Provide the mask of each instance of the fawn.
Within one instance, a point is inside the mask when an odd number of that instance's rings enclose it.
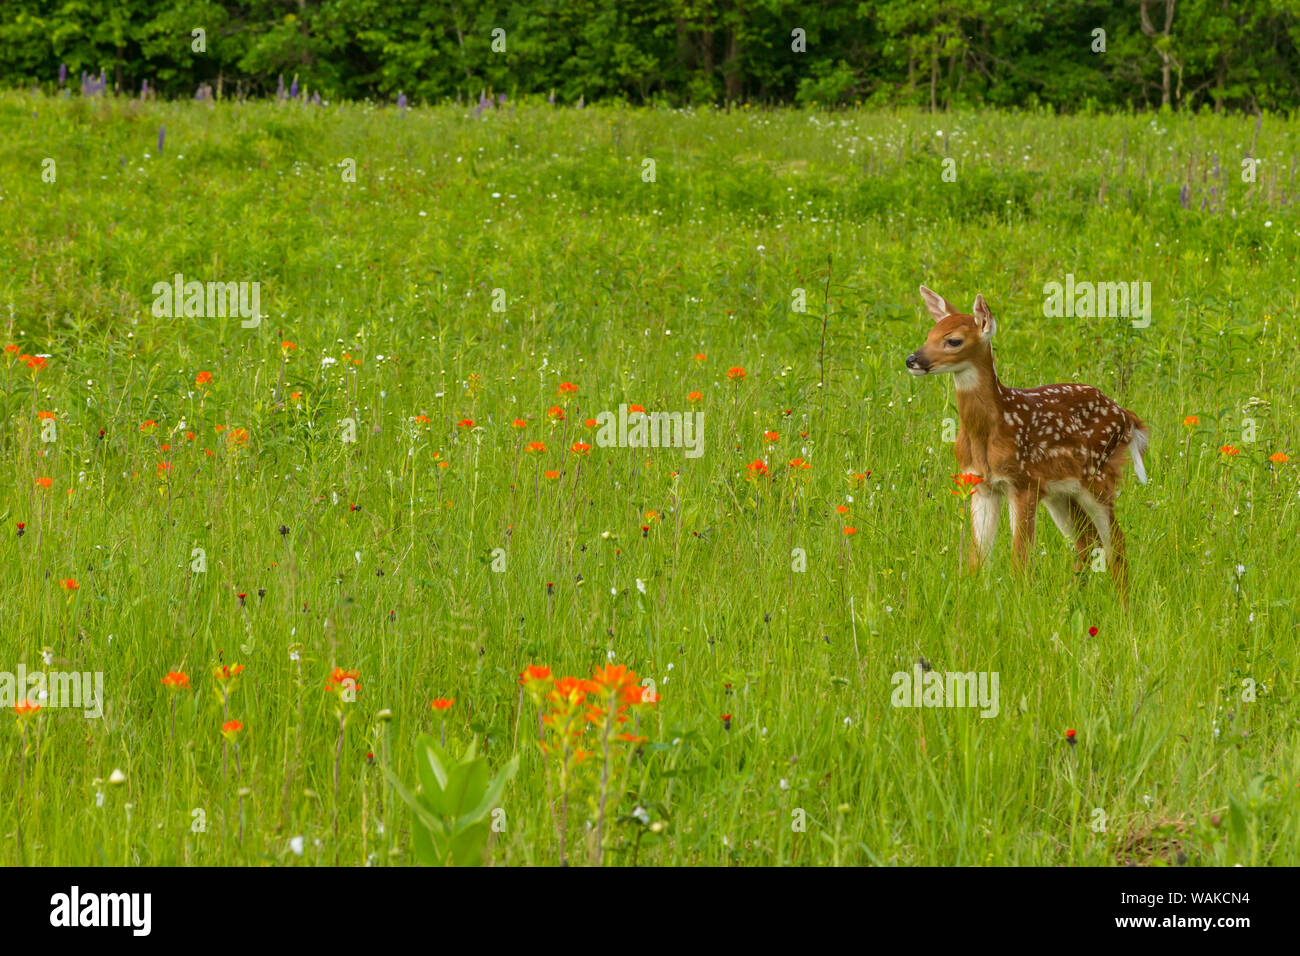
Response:
[[[942,297],[922,285],[919,290],[935,322],[923,346],[905,359],[909,372],[916,375],[953,373],[960,423],[954,450],[961,470],[981,477],[971,499],[972,539],[968,558],[973,571],[992,550],[1003,497],[1008,498],[1015,567],[1024,568],[1034,535],[1037,506],[1041,501],[1064,536],[1074,538],[1078,572],[1099,543],[1122,600],[1127,598],[1127,570],[1123,538],[1114,516],[1114,498],[1123,467],[1130,459],[1139,481],[1147,482],[1142,456],[1150,441],[1147,427],[1138,417],[1088,384],[1059,384],[1021,390],[1004,386],[995,373],[991,345],[996,323],[981,294],[976,296],[972,315],[959,313]]]

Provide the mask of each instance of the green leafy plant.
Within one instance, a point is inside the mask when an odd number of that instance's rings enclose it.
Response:
[[[494,776],[490,776],[486,758],[477,754],[477,742],[472,740],[459,760],[455,760],[429,735],[421,735],[416,742],[417,788],[413,793],[387,766],[384,771],[393,788],[412,810],[414,851],[420,863],[433,866],[477,866],[482,864],[492,821],[492,815],[506,784],[518,770],[518,756],[514,757]]]

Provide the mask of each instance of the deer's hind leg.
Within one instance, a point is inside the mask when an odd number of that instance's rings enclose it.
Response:
[[[1128,570],[1124,537],[1115,520],[1113,501],[1105,504],[1110,524],[1110,545],[1108,559],[1110,570],[1116,587],[1122,601],[1127,605],[1128,587]]]
[[[1075,573],[1084,572],[1088,569],[1094,551],[1102,544],[1096,528],[1087,512],[1076,500],[1071,498],[1068,507],[1076,556]]]
[[[1092,526],[1104,552],[1105,558],[1121,600],[1127,603],[1127,593],[1128,573],[1124,538],[1115,520],[1113,494],[1105,494],[1098,498],[1086,493],[1076,499]]]
[[[1074,572],[1078,574],[1086,569],[1093,551],[1098,546],[1098,539],[1095,528],[1086,513],[1069,494],[1053,494],[1044,497],[1043,503],[1055,524],[1065,538],[1072,543],[1076,554]]]

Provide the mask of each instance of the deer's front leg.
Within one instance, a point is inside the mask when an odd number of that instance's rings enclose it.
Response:
[[[1024,569],[1027,564],[1029,551],[1034,539],[1039,494],[1035,488],[1014,490],[1010,497],[1010,514],[1013,536],[1013,566],[1018,569]]]
[[[992,550],[995,540],[1003,496],[979,485],[970,501],[970,508],[972,532],[969,554],[969,562],[971,570],[977,570]]]

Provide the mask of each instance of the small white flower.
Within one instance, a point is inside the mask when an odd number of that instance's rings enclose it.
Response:
[[[292,852],[298,856],[302,856],[304,851],[304,838],[301,836],[295,836],[290,839],[289,846]]]

